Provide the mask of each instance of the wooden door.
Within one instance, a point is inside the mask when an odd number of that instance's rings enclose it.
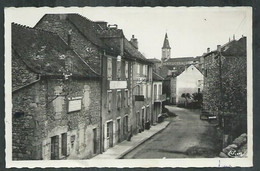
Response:
[[[51,160],[55,160],[59,159],[59,136],[53,136],[55,137],[51,137]]]

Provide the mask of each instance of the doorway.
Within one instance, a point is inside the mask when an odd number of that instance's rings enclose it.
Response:
[[[51,137],[51,160],[58,160],[59,158],[59,136],[57,135],[58,136]]]
[[[107,123],[107,144],[108,142],[107,147],[113,147],[113,121],[111,121]]]
[[[97,152],[97,130],[95,127],[93,130],[93,153],[96,154]]]
[[[118,118],[117,121],[117,132],[118,142],[119,144],[121,140],[120,137],[120,126],[121,128],[120,122],[120,118]]]

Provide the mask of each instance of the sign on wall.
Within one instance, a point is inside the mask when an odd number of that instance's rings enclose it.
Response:
[[[110,81],[109,85],[109,89],[126,89],[127,87],[127,82],[125,81]]]
[[[82,106],[82,102],[81,104],[82,98],[81,97],[79,98],[75,98],[69,99],[68,106],[68,112],[72,112],[81,110]]]

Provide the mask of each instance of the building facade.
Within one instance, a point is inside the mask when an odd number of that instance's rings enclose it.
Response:
[[[102,152],[126,139],[137,130],[137,122],[135,109],[136,105],[133,99],[134,94],[133,91],[135,86],[140,79],[148,77],[148,69],[150,72],[150,64],[147,60],[138,50],[138,42],[134,35],[129,42],[125,37],[122,30],[118,28],[116,24],[110,26],[107,22],[101,21],[95,22],[77,14],[47,14],[37,23],[35,27],[54,32],[61,36],[64,40],[68,40],[71,47],[96,73],[100,74],[102,78],[101,85],[101,119],[100,123],[102,126],[100,130],[101,139],[100,150]],[[142,81],[141,92],[146,92],[144,85],[149,84]],[[146,99],[145,109],[148,105],[151,107],[151,100]],[[138,64],[140,64],[139,70],[140,72],[138,75],[136,72]],[[148,110],[147,115],[150,115],[151,109]]]
[[[172,80],[177,82],[176,83],[176,104],[182,104],[186,102],[187,98],[183,98],[183,94],[190,94],[191,97],[195,93],[201,93],[203,90],[203,74],[193,65],[188,66],[183,72],[174,79]],[[192,101],[192,97],[191,99],[190,97],[189,101]]]
[[[13,160],[41,160],[79,158],[89,158],[94,156],[100,152],[99,148],[100,140],[99,136],[100,124],[100,92],[101,88],[99,75],[91,70],[91,68],[56,34],[15,24],[12,24],[12,101],[13,105],[12,114],[12,150]]]
[[[153,124],[159,121],[158,120],[158,119],[162,113],[163,102],[166,101],[166,94],[163,94],[162,91],[163,77],[158,74],[154,72],[153,73],[153,109],[152,118],[153,118],[151,122]]]
[[[217,50],[207,53],[204,57],[204,66],[205,70],[204,79],[203,102],[203,106],[204,110],[212,114],[218,115],[220,121],[224,127],[224,133],[232,136],[230,138],[239,136],[241,133],[245,133],[247,129],[247,64],[246,37],[243,37],[238,40],[233,40],[221,46],[219,45],[217,46]]]

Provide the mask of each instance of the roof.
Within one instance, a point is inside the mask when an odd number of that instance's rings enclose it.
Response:
[[[166,32],[163,45],[162,49],[171,49],[171,46],[170,48],[168,37]]]
[[[193,61],[196,59],[193,57],[180,57],[176,58],[170,58],[165,60],[165,62],[182,62]]]
[[[62,75],[68,72],[73,74],[73,76],[92,77],[99,77],[99,75],[94,72],[89,66],[85,64],[79,56],[72,50],[69,47],[57,34],[50,32],[24,26],[18,24],[12,23],[12,47],[18,56],[23,60],[25,64],[29,67],[36,73],[44,75]],[[68,57],[74,65],[73,70],[67,71],[67,67],[65,66],[65,62]]]
[[[155,81],[163,81],[165,79],[157,73],[155,72],[154,71],[152,77],[154,82]]]
[[[159,66],[158,73],[164,78],[166,78],[168,76],[168,72],[170,71],[174,71],[174,75],[175,77],[181,74],[185,69],[185,67],[187,67],[190,65],[182,65],[176,66],[168,65],[164,65],[160,67]]]
[[[48,21],[52,22],[54,20],[64,20],[63,24],[66,24],[70,26],[66,26],[72,28],[73,32],[77,32],[77,34],[82,34],[86,39],[90,41],[95,45],[99,47],[103,50],[106,50],[107,53],[112,53],[110,54],[116,55],[120,54],[120,42],[113,38],[123,38],[124,47],[124,51],[125,51],[127,56],[132,58],[134,59],[138,59],[147,62],[149,62],[124,36],[123,32],[121,29],[104,27],[102,24],[107,22],[96,22],[89,20],[89,19],[78,14],[46,14],[36,25],[35,27],[42,27],[42,23],[46,21],[48,22]],[[60,28],[57,29],[55,28],[55,32],[59,32],[59,34],[62,34],[65,39],[68,31],[64,29]],[[97,72],[99,65],[94,67],[92,63],[89,63]],[[53,29],[51,28],[46,28],[47,24],[46,23],[44,29]],[[60,27],[62,26],[57,26]]]
[[[99,25],[94,22],[78,14],[45,14],[35,26],[34,28],[38,28],[41,27],[40,24],[47,21],[57,20],[61,20],[66,19],[66,21],[68,21],[75,27],[90,41],[97,46],[105,48],[104,44],[103,43],[95,33],[95,30],[98,26]],[[94,28],[94,29],[88,29],[90,28]]]
[[[149,61],[153,63],[161,63],[161,61],[159,59],[155,58],[149,58],[151,59],[146,59]]]
[[[246,56],[246,37],[243,37],[238,40],[233,40],[221,46],[221,54],[225,56]],[[210,54],[214,54],[218,52],[219,51],[216,50],[212,51],[204,55],[204,57],[206,57],[210,55]]]

